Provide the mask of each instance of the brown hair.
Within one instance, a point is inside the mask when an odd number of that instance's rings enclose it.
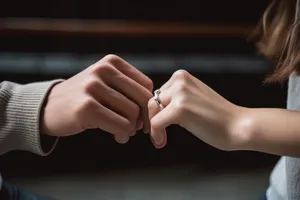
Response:
[[[295,16],[296,4],[297,0],[273,0],[272,2],[266,10],[261,20],[255,30],[252,38],[256,41],[257,46],[261,53],[277,65],[273,73],[266,78],[266,82],[282,82],[287,80],[290,74],[294,72],[299,74],[300,70],[300,27],[299,22],[295,22]]]

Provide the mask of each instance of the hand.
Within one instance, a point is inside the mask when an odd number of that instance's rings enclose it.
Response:
[[[125,143],[129,140],[129,136],[134,135],[137,130],[143,128],[145,132],[149,132],[149,122],[147,108],[147,102],[152,96],[153,85],[151,80],[135,68],[117,56],[109,55],[99,61],[73,77],[55,86],[51,91],[48,97],[42,118],[42,131],[46,134],[54,136],[66,136],[76,134],[85,130],[98,128],[113,134],[119,143]]]
[[[200,139],[209,144],[220,149],[227,150],[233,148],[242,141],[242,137],[234,134],[234,128],[233,128],[235,120],[241,111],[239,107],[231,103],[218,94],[202,82],[183,70],[176,71],[168,82],[161,87],[161,93],[159,96],[165,108],[161,112],[153,97],[148,103],[150,123],[151,125],[151,135],[154,145],[158,148],[164,147],[167,141],[165,128],[172,124],[176,124],[186,129]]]

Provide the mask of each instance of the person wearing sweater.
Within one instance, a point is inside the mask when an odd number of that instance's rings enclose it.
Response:
[[[154,147],[163,148],[167,143],[166,127],[172,124],[176,124],[184,128],[201,140],[219,149],[227,151],[248,150],[269,153],[283,156],[275,167],[270,179],[270,185],[263,198],[269,200],[300,200],[300,194],[300,70],[300,0],[274,0],[267,9],[256,31],[255,35],[258,40],[258,47],[265,56],[277,64],[275,72],[267,78],[268,82],[281,82],[287,80],[289,84],[287,102],[287,109],[269,108],[249,108],[237,105],[224,98],[207,85],[183,70],[176,71],[164,85],[152,95],[153,86],[151,80],[136,69],[117,56],[109,55],[80,73],[65,81],[61,80],[23,85],[7,82],[1,83],[0,92],[0,152],[4,153],[15,149],[31,151],[40,155],[48,155],[54,147],[59,137],[66,136],[79,133],[86,129],[99,128],[113,134],[117,142],[124,143],[135,134],[136,130],[143,129],[145,133],[150,133]],[[53,146],[46,151],[41,141],[44,137],[53,137]],[[16,191],[3,183],[2,191]]]
[[[149,78],[125,61],[115,55],[107,55],[104,58],[67,80],[57,80],[25,84],[21,85],[16,83],[5,81],[0,84],[0,154],[15,150],[22,150],[32,152],[38,155],[45,156],[51,153],[60,137],[77,134],[87,129],[101,129],[113,134],[116,141],[120,143],[126,143],[130,137],[135,135],[136,131],[142,129],[145,133],[149,132],[150,126],[148,117],[147,106],[148,101],[152,96],[153,83]],[[37,194],[33,194],[4,182],[3,184],[0,178],[0,200],[31,200],[36,199],[41,200],[52,199],[49,197],[44,197]],[[44,139],[53,141],[50,147],[43,144]]]

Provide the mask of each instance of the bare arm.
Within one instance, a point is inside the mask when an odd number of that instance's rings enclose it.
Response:
[[[161,111],[153,97],[149,102],[148,106],[149,110],[149,117],[151,120],[151,132],[152,140],[157,148],[162,148],[167,142],[166,127],[172,124],[177,124],[184,128],[201,140],[217,148],[228,151],[239,150],[246,150],[257,151],[280,155],[295,156],[300,157],[300,112],[282,109],[256,108],[249,108],[238,106],[228,101],[205,84],[184,70],[179,70],[160,88],[161,92],[159,96],[161,101],[165,108]]]
[[[300,156],[300,112],[283,109],[258,108],[254,109],[242,108],[241,114],[236,124],[235,129],[239,135],[245,135],[246,141],[240,148],[242,150],[251,150],[264,152],[274,154],[280,155],[295,156]]]

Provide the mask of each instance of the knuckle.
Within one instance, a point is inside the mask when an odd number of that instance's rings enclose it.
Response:
[[[185,95],[181,95],[180,97],[175,100],[174,104],[176,111],[176,112],[178,115],[182,115],[187,109],[188,101],[188,97]]]
[[[145,84],[148,90],[149,89],[151,91],[153,91],[154,86],[153,81],[149,78],[148,77],[145,83]]]
[[[119,134],[124,135],[128,134],[133,130],[134,126],[134,124],[129,122],[130,123],[127,123],[123,126],[124,127],[120,129]]]
[[[113,70],[113,66],[107,63],[100,63],[102,64],[98,64],[95,70],[95,72],[98,72],[102,74],[103,72],[104,74],[111,73]]]
[[[94,104],[94,102],[92,98],[88,96],[83,96],[79,102],[75,106],[74,113],[76,117],[77,115],[77,119],[78,118],[84,117],[86,112],[91,109]]]
[[[119,56],[113,54],[109,54],[105,56],[102,60],[106,62],[111,63],[119,62],[121,59]]]
[[[83,99],[80,105],[81,109],[84,110],[90,109],[94,104],[94,101],[92,97],[88,96],[84,98]]]
[[[90,79],[86,79],[83,83],[83,86],[82,87],[84,92],[89,93],[91,93],[94,88],[96,88],[99,84],[96,78],[92,77],[88,78]]]
[[[124,120],[126,121],[123,121],[117,124],[116,127],[116,132],[114,132],[114,135],[128,135],[135,127],[134,128],[135,124],[134,124],[129,120]]]
[[[174,91],[177,97],[178,96],[181,102],[183,100],[186,101],[189,95],[190,91],[189,85],[184,81],[179,81],[175,83],[174,84]]]
[[[139,105],[138,107],[135,103],[134,105],[133,103],[132,109],[131,113],[132,111],[133,120],[134,120],[138,119],[140,112],[140,110]]]
[[[176,88],[176,91],[180,92],[184,92],[187,91],[189,83],[189,74],[188,76],[187,72],[179,70],[180,71],[175,72],[175,79],[174,84]]]
[[[131,130],[133,129],[136,124],[137,120],[139,117],[140,113],[140,109],[137,105],[133,104],[134,105],[130,106],[130,111],[127,111],[126,117],[128,120],[130,124]]]
[[[187,80],[188,79],[190,75],[189,74],[186,70],[180,69],[181,70],[177,70],[173,75],[176,79]]]
[[[176,82],[175,85],[175,89],[178,94],[178,92],[181,93],[185,93],[186,92],[188,88],[187,89],[187,85],[185,81],[180,80]]]

